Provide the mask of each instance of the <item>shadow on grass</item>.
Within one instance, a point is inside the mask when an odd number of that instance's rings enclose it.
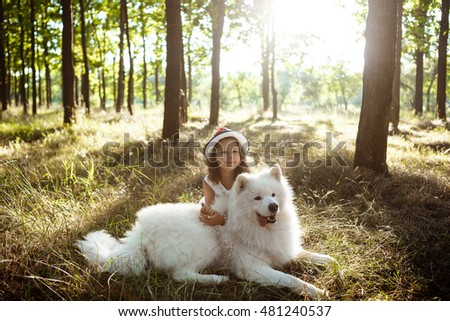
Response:
[[[31,128],[26,125],[14,125],[14,128],[0,132],[0,144],[6,145],[10,141],[19,141],[29,143],[45,138],[49,134],[53,133],[64,128],[62,126],[51,128]]]
[[[290,176],[297,193],[312,210],[313,215],[319,215],[324,224],[344,221],[348,228],[349,235],[355,234],[350,242],[366,244],[363,248],[363,255],[357,259],[371,261],[373,256],[379,255],[377,265],[383,268],[378,271],[376,276],[372,275],[374,267],[364,276],[368,280],[358,280],[367,286],[371,284],[379,289],[365,289],[366,291],[385,292],[388,299],[413,300],[450,300],[450,254],[447,249],[450,242],[450,196],[446,187],[426,177],[393,172],[390,177],[380,177],[368,171],[361,170],[330,168],[318,168],[298,171],[291,171]],[[381,275],[385,284],[377,284]],[[332,242],[339,243],[338,235]],[[365,232],[357,234],[361,227]],[[382,250],[378,254],[375,246]],[[352,270],[347,273],[352,277]],[[354,259],[348,255],[347,260]],[[371,241],[366,238],[371,235]],[[340,293],[335,293],[337,299]],[[340,262],[345,266],[346,262]]]

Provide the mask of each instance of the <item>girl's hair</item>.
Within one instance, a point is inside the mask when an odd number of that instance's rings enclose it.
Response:
[[[206,158],[205,163],[208,168],[208,179],[217,184],[220,182],[220,176],[219,165],[216,159],[216,153],[214,153],[210,157]],[[244,173],[248,173],[250,172],[250,168],[247,163],[246,159],[246,155],[243,153],[242,148],[239,148],[240,159],[240,163],[238,167],[234,170],[234,180],[240,174],[246,172]]]

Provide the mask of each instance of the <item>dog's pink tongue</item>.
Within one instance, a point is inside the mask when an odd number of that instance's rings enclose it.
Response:
[[[265,227],[266,226],[268,222],[268,218],[260,215],[258,216],[259,218],[259,222],[262,227]]]

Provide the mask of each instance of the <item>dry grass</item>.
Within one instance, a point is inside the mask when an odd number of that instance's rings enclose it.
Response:
[[[134,118],[101,114],[92,119],[80,117],[79,123],[70,128],[60,127],[61,114],[52,111],[45,115],[26,119],[6,113],[0,127],[0,238],[0,299],[39,300],[295,300],[304,298],[285,289],[264,287],[234,279],[226,285],[206,286],[193,283],[182,284],[171,281],[164,273],[153,272],[139,277],[126,277],[98,273],[90,269],[72,244],[90,230],[105,229],[119,237],[133,223],[135,211],[144,206],[161,202],[196,202],[201,196],[202,167],[189,164],[184,168],[174,166],[158,169],[136,165],[139,144],[123,145],[123,134],[130,133],[131,141],[156,139],[161,121],[156,112],[148,111]],[[333,255],[339,262],[339,269],[325,268],[302,262],[292,262],[285,270],[330,291],[330,300],[449,300],[450,256],[447,249],[450,242],[450,189],[449,132],[434,123],[411,119],[403,115],[402,135],[389,138],[388,163],[391,176],[381,177],[360,169],[339,166],[335,160],[331,166],[309,167],[302,165],[284,170],[294,187],[298,210],[305,233],[305,248]],[[287,149],[284,158],[276,148],[266,154],[261,144],[269,132],[271,141],[295,143],[298,149],[309,141],[325,145],[326,131],[333,134],[333,147],[340,141],[347,141],[339,154],[351,166],[357,118],[351,115],[312,115],[291,117],[272,123],[265,119],[234,120],[227,125],[245,133],[252,144],[252,149],[262,165],[265,158],[284,164],[293,159],[294,151]],[[134,151],[131,160],[136,166],[105,167],[103,145],[111,140],[122,143],[116,151],[121,156],[125,148]],[[194,133],[197,140],[205,142],[212,130],[201,117],[197,117],[182,130],[186,135]],[[325,160],[325,148],[312,148],[308,155],[314,160]],[[198,152],[195,159],[200,162]]]

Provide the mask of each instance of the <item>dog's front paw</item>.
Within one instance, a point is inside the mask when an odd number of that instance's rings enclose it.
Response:
[[[302,292],[303,292],[311,298],[316,299],[320,298],[326,295],[326,292],[310,284],[308,284],[308,285],[304,287]]]
[[[318,254],[314,261],[319,264],[337,264],[337,261],[332,257],[328,255],[322,254]]]
[[[328,255],[324,255],[326,256],[325,261],[325,263],[330,264],[337,264],[337,261],[332,257]]]
[[[227,276],[223,276],[222,282],[226,282],[230,281],[230,278]]]
[[[216,281],[217,284],[224,283],[230,281],[230,278],[227,276],[217,276],[217,281],[216,279],[217,283]]]

